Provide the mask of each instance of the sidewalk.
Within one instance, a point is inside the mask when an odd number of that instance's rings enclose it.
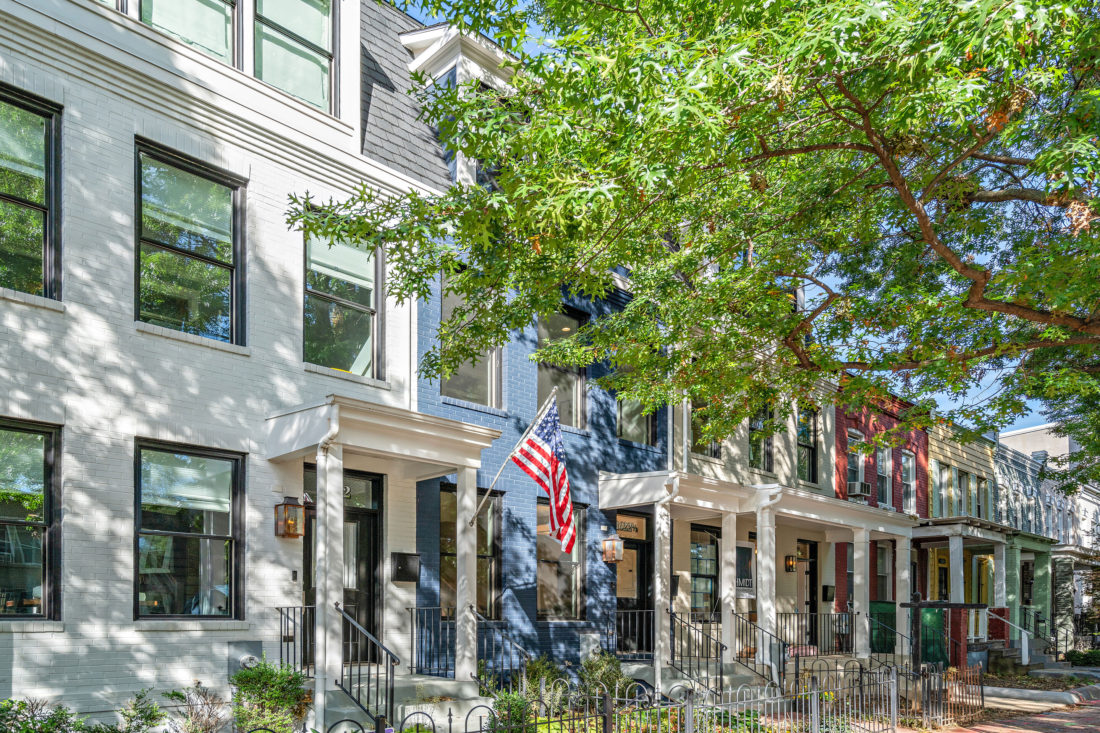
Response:
[[[1062,708],[1042,713],[1009,718],[976,724],[970,727],[953,729],[945,733],[1067,733],[1071,731],[1091,732],[1100,731],[1100,701],[1091,701],[1077,706]]]

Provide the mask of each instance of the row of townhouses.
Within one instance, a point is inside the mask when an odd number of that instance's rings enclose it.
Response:
[[[1071,452],[1045,428],[963,444],[946,428],[911,431],[897,448],[859,449],[895,423],[900,403],[860,413],[802,407],[775,435],[763,436],[756,420],[722,443],[705,443],[683,406],[651,414],[590,384],[603,367],[572,370],[532,362],[532,350],[627,302],[626,291],[598,303],[564,296],[561,313],[542,319],[441,384],[418,378],[416,367],[452,304],[438,287],[429,300],[402,304],[387,297],[385,258],[347,244],[307,241],[284,222],[291,193],[341,198],[363,183],[382,192],[435,191],[474,176],[474,165],[441,149],[408,93],[412,73],[503,84],[500,49],[443,25],[427,27],[387,4],[367,0],[0,0],[0,696],[59,700],[83,713],[106,716],[139,689],[173,690],[197,680],[222,690],[230,673],[257,657],[283,659],[316,677],[318,713],[349,704],[373,716],[393,716],[393,692],[432,677],[462,688],[480,668],[503,665],[500,649],[572,664],[599,648],[621,656],[638,678],[660,687],[688,638],[714,638],[744,675],[767,677],[767,640],[781,642],[787,658],[836,655],[863,658],[911,629],[912,594],[941,607],[918,609],[938,629],[946,613],[955,654],[979,656],[990,637],[1050,636],[1093,604],[1084,577],[1096,551],[1100,496],[1091,486],[1067,497],[1039,479],[1043,457]],[[549,534],[549,508],[534,483],[513,465],[485,492],[546,396],[556,386],[579,536],[570,555]],[[366,694],[347,674],[355,665],[380,682]]]

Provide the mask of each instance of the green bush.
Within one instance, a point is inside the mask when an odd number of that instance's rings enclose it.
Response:
[[[580,690],[583,695],[590,698],[601,697],[605,694],[613,696],[625,694],[627,687],[634,681],[622,672],[620,660],[615,656],[603,650],[599,650],[581,661],[579,674]]]
[[[1071,651],[1066,653],[1066,660],[1075,666],[1100,666],[1100,650],[1090,650],[1088,651]]]
[[[521,692],[501,692],[496,695],[493,704],[494,715],[489,727],[489,731],[508,731],[508,733],[518,733],[522,731],[529,733],[535,732],[534,718],[532,710],[526,697]]]
[[[0,703],[0,729],[6,733],[146,733],[164,720],[165,716],[156,703],[149,699],[148,690],[141,690],[120,712],[123,722],[119,725],[89,723],[62,705],[50,709],[42,700],[5,700]]]
[[[268,728],[277,733],[293,733],[306,716],[312,697],[311,691],[306,687],[307,678],[300,672],[288,666],[272,664],[265,659],[254,667],[238,671],[229,680],[234,687],[232,702],[233,718],[238,729],[248,731],[257,728]]]
[[[170,722],[169,727],[173,733],[217,733],[222,729],[227,717],[224,707],[224,700],[215,692],[203,686],[197,679],[192,686],[185,689],[164,693],[164,697],[179,704],[177,715],[180,719]]]

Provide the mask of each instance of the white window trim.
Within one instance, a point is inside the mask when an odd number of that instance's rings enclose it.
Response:
[[[910,514],[917,514],[916,499],[916,458],[915,454],[907,450],[902,450],[902,484],[903,490],[902,494],[903,512]],[[906,457],[909,459],[908,464],[912,471],[912,476],[906,476],[905,468],[906,464]],[[905,488],[907,482],[909,486],[908,496]]]
[[[848,438],[848,448],[847,453],[850,459],[853,443],[864,443],[864,436],[860,431],[852,429],[847,430]],[[866,460],[863,454],[856,452],[859,457],[858,464],[858,479],[861,483],[865,481],[865,468]]]
[[[885,476],[885,483],[886,497],[885,502],[878,494],[878,502],[880,507],[888,507],[893,508],[892,477],[892,463],[893,457],[891,448],[877,448],[875,457],[876,465],[876,494],[877,492],[877,480],[879,476]],[[885,454],[885,473],[882,472],[881,458]]]

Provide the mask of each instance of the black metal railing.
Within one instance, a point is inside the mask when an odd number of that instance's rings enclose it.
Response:
[[[315,623],[316,615],[314,606],[277,607],[280,619],[280,664],[294,669],[310,677],[314,674]]]
[[[786,663],[789,656],[788,644],[776,635],[764,630],[746,617],[739,614],[733,614],[732,619],[733,626],[732,633],[734,647],[731,651],[731,657],[733,661],[747,668],[766,682],[771,682],[782,686],[786,675]]]
[[[475,616],[477,623],[477,671],[474,676],[484,694],[490,694],[501,690],[514,691],[525,688],[527,666],[530,660],[530,655],[521,645],[506,632],[502,622],[495,622],[486,618],[472,605],[467,608]]]
[[[725,646],[718,637],[708,632],[704,624],[693,621],[689,615],[677,614],[666,608],[670,621],[671,646],[669,664],[691,680],[703,687],[716,693],[720,693],[724,685],[724,672],[723,667]]]
[[[905,666],[912,654],[912,638],[869,616],[870,654],[871,667],[887,666],[898,668]]]
[[[377,730],[385,730],[393,720],[394,708],[394,673],[399,661],[398,657],[362,626],[337,602],[336,607],[342,623],[342,640],[341,673],[337,684],[371,720]]]
[[[1033,608],[1025,607],[1020,607],[1020,626],[1030,633],[1037,640],[1043,642],[1049,642],[1050,638],[1049,627],[1047,620],[1039,611]]]
[[[616,610],[612,619],[605,624],[603,648],[623,661],[651,662],[653,658],[655,637],[654,610]]]
[[[411,607],[407,609],[410,614],[410,644],[411,656],[409,668],[411,673],[450,678],[454,678],[455,670],[455,624],[453,607]]]
[[[793,657],[804,657],[840,654],[852,654],[854,646],[853,614],[848,613],[777,613],[777,635],[787,643],[789,654]]]
[[[942,654],[946,659],[946,665],[951,666],[958,662],[966,665],[967,661],[964,657],[961,642],[943,631],[928,625],[921,625],[920,629],[921,635],[920,642],[922,663],[934,663],[938,655]]]

